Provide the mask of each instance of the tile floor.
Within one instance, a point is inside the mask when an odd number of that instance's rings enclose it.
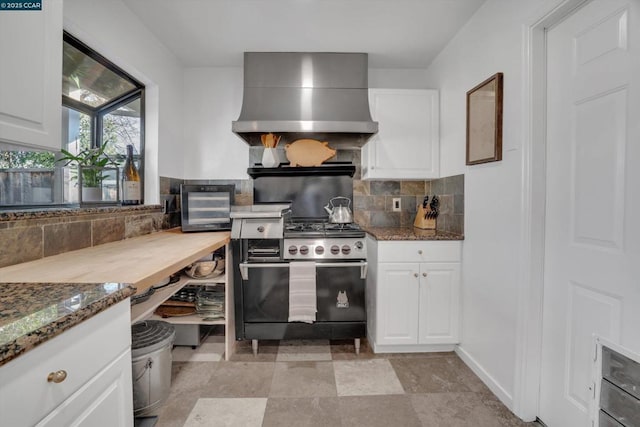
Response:
[[[258,356],[252,354],[250,342],[239,342],[237,352],[230,361],[224,361],[222,337],[210,336],[195,351],[189,347],[176,347],[173,351],[172,387],[170,396],[160,412],[157,427],[231,426],[235,427],[270,426],[320,427],[381,426],[475,426],[489,427],[510,426],[537,426],[537,424],[521,422],[501,403],[454,353],[374,354],[364,341],[359,357],[355,355],[352,341],[261,341]]]

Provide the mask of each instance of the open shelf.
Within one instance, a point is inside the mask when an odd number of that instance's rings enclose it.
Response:
[[[227,275],[223,274],[211,279],[194,279],[187,276],[183,275],[178,282],[159,289],[145,301],[131,306],[131,320],[133,324],[138,321],[150,319],[167,321],[168,323],[183,324],[191,324],[195,323],[210,325],[214,325],[225,324],[225,319],[219,319],[215,321],[202,321],[201,317],[197,315],[166,318],[162,318],[153,314],[157,307],[167,300],[173,295],[187,285],[194,284],[202,285],[207,283],[218,284],[226,284],[225,277]],[[200,320],[196,322],[195,319]]]
[[[229,244],[225,244],[225,272],[219,276],[207,279],[194,279],[182,274],[179,281],[159,289],[145,301],[131,306],[131,319],[132,323],[149,319],[160,320],[176,325],[187,325],[224,326],[225,332],[225,357],[227,361],[235,349],[235,335],[233,291],[233,275],[231,255]],[[207,284],[225,284],[225,319],[207,320],[197,314],[186,316],[180,316],[163,318],[154,314],[156,308],[187,285],[204,285]]]

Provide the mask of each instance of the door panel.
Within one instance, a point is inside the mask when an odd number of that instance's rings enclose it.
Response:
[[[317,321],[331,321],[335,322],[362,321],[366,321],[365,298],[365,280],[361,278],[361,270],[360,266],[346,267],[347,263],[343,263],[344,267],[319,267],[316,269],[317,275]],[[340,304],[338,298],[343,298]]]
[[[243,308],[244,322],[287,322],[289,311],[289,271],[288,264],[283,264],[283,267],[261,267],[257,263],[256,266],[248,269],[248,280],[242,281]]]
[[[416,344],[418,340],[418,314],[419,280],[417,276],[420,265],[416,263],[380,263],[379,268],[378,298],[377,317],[377,331],[376,344]]]
[[[640,273],[640,229],[638,222],[640,203],[640,170],[637,166],[640,161],[638,115],[640,111],[639,66],[640,19],[638,2],[626,0],[592,0],[547,32],[547,156],[542,363],[539,418],[550,427],[590,426],[589,407],[593,401],[590,367],[593,360],[593,333],[637,351],[640,347],[640,333],[635,325],[640,324],[640,287],[636,284]]]
[[[419,344],[449,344],[458,342],[458,318],[459,292],[458,288],[460,269],[459,264],[437,263],[421,264],[420,282],[419,327]]]

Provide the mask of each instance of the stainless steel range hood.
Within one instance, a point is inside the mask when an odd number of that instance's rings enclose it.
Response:
[[[368,100],[368,55],[364,53],[312,53],[290,52],[244,52],[244,90],[242,110],[237,121],[232,122],[232,130],[250,145],[261,145],[260,135],[271,132],[282,136],[281,142],[290,142],[302,138],[312,138],[330,142],[331,146],[339,148],[355,148],[363,146],[369,138],[378,131],[378,123],[371,119]]]

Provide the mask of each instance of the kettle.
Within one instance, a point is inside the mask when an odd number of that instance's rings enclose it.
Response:
[[[329,202],[324,208],[329,214],[329,223],[349,223],[353,222],[353,215],[350,208],[351,200],[346,197],[340,196],[332,198]],[[347,205],[334,205],[334,200],[342,199],[347,201]]]

